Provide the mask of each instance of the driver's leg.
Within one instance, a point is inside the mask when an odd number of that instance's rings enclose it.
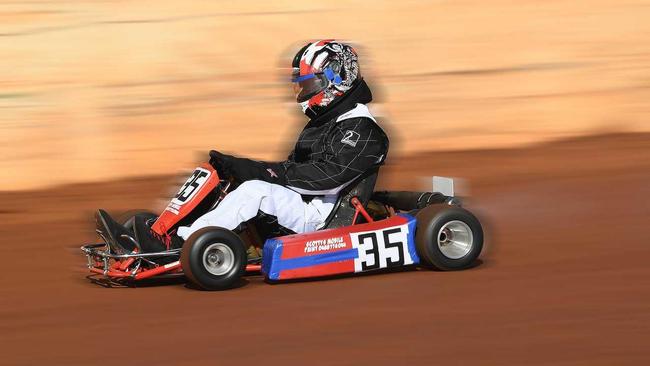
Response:
[[[191,234],[202,228],[210,226],[217,226],[232,230],[241,224],[257,216],[260,210],[268,215],[275,216],[278,220],[278,224],[298,233],[314,231],[322,221],[322,217],[314,206],[306,204],[298,193],[282,186],[258,180],[245,181],[236,189],[226,195],[222,202],[213,210],[200,217],[189,227],[179,227],[176,234],[186,240]]]

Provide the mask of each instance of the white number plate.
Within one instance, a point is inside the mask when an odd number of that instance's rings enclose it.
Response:
[[[392,267],[398,267],[415,263],[410,254],[408,246],[408,237],[409,229],[408,224],[395,226],[374,231],[351,233],[352,246],[358,249],[358,257],[354,259],[355,272],[359,272],[376,269]]]
[[[210,171],[203,168],[196,168],[192,174],[184,184],[179,191],[176,196],[172,199],[171,203],[177,206],[181,206],[192,199],[200,190],[203,185],[208,179],[210,175]]]

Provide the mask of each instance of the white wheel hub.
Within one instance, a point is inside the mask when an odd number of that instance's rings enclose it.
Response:
[[[473,246],[473,235],[471,229],[464,221],[454,220],[444,224],[439,231],[437,237],[437,243],[438,247],[444,256],[450,259],[458,259],[463,257],[469,253]]]
[[[203,264],[206,270],[211,274],[219,276],[228,273],[233,268],[235,261],[235,255],[231,248],[222,243],[215,243],[209,245],[203,253]]]

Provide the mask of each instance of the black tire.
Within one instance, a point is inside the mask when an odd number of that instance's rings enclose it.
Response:
[[[480,255],[483,245],[483,232],[481,224],[476,217],[464,208],[442,204],[436,204],[424,208],[417,214],[416,247],[422,264],[431,267],[441,270],[458,270],[470,267]],[[454,235],[458,236],[459,241],[451,241]],[[456,242],[463,242],[469,245],[454,244]]]
[[[135,216],[141,216],[145,217],[145,220],[154,219],[158,217],[158,215],[154,213],[147,210],[139,209],[133,209],[135,210],[130,210],[123,213],[123,214],[119,215],[116,221],[124,226],[127,230],[133,231],[133,226]]]
[[[247,261],[246,249],[243,242],[236,234],[229,230],[217,227],[206,227],[192,234],[185,242],[181,251],[181,266],[185,275],[192,283],[205,290],[223,290],[231,288],[237,283],[245,272]]]

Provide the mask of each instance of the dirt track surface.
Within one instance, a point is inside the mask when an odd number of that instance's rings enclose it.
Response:
[[[650,134],[602,136],[561,142],[524,149],[424,154],[416,158],[394,160],[384,171],[383,187],[408,188],[414,175],[450,175],[467,177],[472,190],[471,208],[485,221],[489,242],[481,264],[471,270],[445,273],[423,270],[322,281],[272,285],[252,276],[242,288],[220,293],[201,292],[186,288],[182,282],[137,288],[102,288],[87,281],[78,244],[94,239],[90,227],[90,213],[99,206],[115,211],[148,206],[166,191],[169,177],[67,186],[44,191],[1,194],[0,255],[4,259],[0,287],[0,340],[3,365],[176,364],[208,365],[225,364],[376,365],[417,364],[494,365],[647,365],[650,361],[650,268],[647,263],[650,250]]]

